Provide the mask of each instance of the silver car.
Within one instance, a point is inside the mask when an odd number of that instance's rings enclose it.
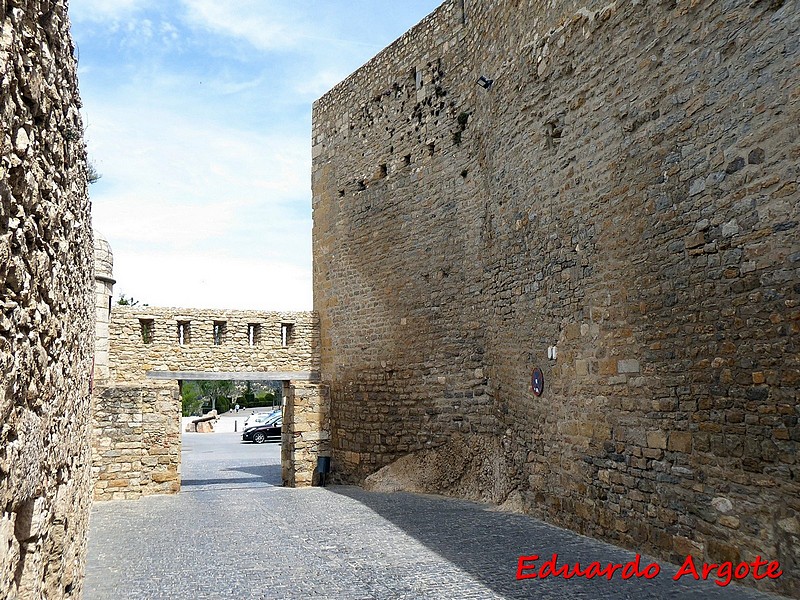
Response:
[[[244,429],[245,429],[259,425],[264,425],[269,424],[281,416],[281,411],[278,409],[267,413],[252,414],[248,416],[244,424]]]

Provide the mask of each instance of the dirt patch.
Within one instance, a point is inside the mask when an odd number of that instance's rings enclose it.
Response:
[[[366,478],[364,488],[371,491],[388,492],[401,491],[438,494],[497,504],[505,503],[514,487],[508,463],[505,458],[501,441],[495,437],[476,435],[466,438],[458,434],[448,442],[438,447],[419,451],[406,455]]]

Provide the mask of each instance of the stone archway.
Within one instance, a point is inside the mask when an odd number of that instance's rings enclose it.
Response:
[[[329,453],[328,398],[326,388],[320,384],[319,322],[316,313],[120,306],[112,304],[113,278],[113,255],[107,241],[98,235],[95,246],[96,302],[95,387],[93,397],[93,469],[96,499],[133,498],[150,494],[173,493],[180,491],[181,405],[178,380],[271,380],[284,382],[285,397],[282,469],[284,485],[301,487],[314,484],[317,455]]]
[[[281,454],[283,484],[288,487],[304,487],[318,484],[317,457],[329,455],[328,396],[325,388],[308,373],[268,372],[227,372],[156,371],[148,373],[147,381],[137,384],[108,385],[98,388],[95,395],[93,450],[94,496],[96,500],[131,499],[147,495],[176,493],[180,490],[181,452],[181,402],[177,384],[179,380],[270,380],[283,382],[287,400],[283,407],[284,417]]]

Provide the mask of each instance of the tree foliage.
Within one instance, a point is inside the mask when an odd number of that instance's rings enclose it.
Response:
[[[197,381],[184,381],[182,387],[183,416],[191,416],[200,413],[205,405],[210,405],[211,410],[215,409],[222,413],[230,409],[230,398],[236,390],[232,381],[213,381],[199,380]]]
[[[96,166],[91,162],[86,162],[86,174],[87,180],[89,184],[93,184],[97,182],[101,177],[102,179],[102,174],[98,172]]]
[[[135,299],[131,296],[132,297],[126,297],[125,293],[120,293],[117,303],[118,305],[129,306],[136,306],[140,305],[140,301]],[[140,306],[150,306],[145,303]]]
[[[182,405],[182,413],[184,417],[193,416],[197,416],[201,414],[202,408],[204,401],[200,394],[199,386],[193,385],[197,382],[189,381],[185,381],[181,387]]]

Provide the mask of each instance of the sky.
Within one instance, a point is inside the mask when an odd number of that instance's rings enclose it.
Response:
[[[102,177],[90,187],[94,228],[108,240],[114,254],[115,292],[153,306],[277,310],[310,310],[312,306],[311,199],[311,103],[435,9],[442,0],[408,0],[401,2],[370,0],[68,0],[72,31],[79,55],[79,83],[88,156]]]

